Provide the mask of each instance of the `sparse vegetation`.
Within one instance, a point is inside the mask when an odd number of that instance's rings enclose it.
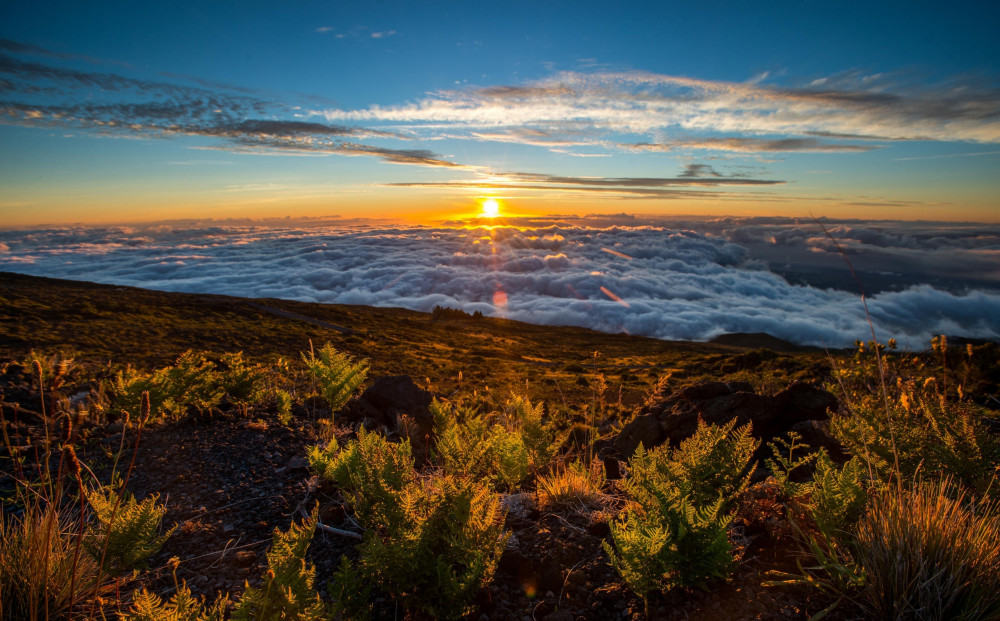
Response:
[[[403,314],[380,310],[392,319],[375,330],[339,337],[287,364],[274,343],[249,355],[172,349],[168,358],[127,357],[95,364],[85,344],[72,354],[20,351],[0,365],[10,391],[0,403],[3,450],[0,455],[0,617],[15,619],[176,619],[180,621],[349,618],[399,616],[456,618],[468,613],[532,615],[535,606],[571,606],[575,614],[616,615],[640,612],[623,583],[653,611],[664,592],[677,607],[697,606],[693,592],[770,568],[759,546],[797,558],[797,570],[773,575],[813,614],[835,605],[872,618],[987,619],[1000,617],[1000,515],[996,495],[1000,449],[989,406],[998,368],[992,344],[959,348],[937,338],[928,354],[904,354],[871,342],[822,364],[808,354],[677,352],[670,343],[598,356],[565,338],[533,345],[499,320],[440,312],[437,323],[422,316],[419,333],[390,332]],[[211,435],[213,424],[228,419],[251,435],[310,438],[306,457],[321,484],[316,486],[286,452],[275,462],[306,496],[280,498],[282,517],[320,500],[321,506],[301,522],[265,522],[261,540],[276,526],[264,571],[252,570],[255,554],[249,554],[232,599],[176,577],[185,560],[165,562],[176,539],[217,527],[210,506],[172,515],[161,501],[176,497],[128,484],[145,433],[168,427]],[[705,378],[743,379],[774,394],[807,372],[833,390],[842,405],[828,426],[841,448],[809,447],[794,433],[760,446],[748,426],[704,424],[675,447],[663,438],[615,467],[614,439],[627,423]],[[344,406],[365,380],[369,366],[362,353],[380,373],[407,371],[438,395],[428,415],[407,411],[404,424],[369,424]],[[769,506],[770,528],[742,540],[748,521],[732,521],[736,506]],[[348,553],[337,569],[324,565],[308,548],[327,537]],[[511,589],[482,593],[495,579],[514,584],[518,570],[531,575]],[[225,501],[241,510],[267,499],[234,495]],[[541,592],[529,592],[547,564],[556,564]],[[529,602],[520,610],[500,609],[499,595]],[[250,460],[235,476],[268,477]],[[319,422],[307,414],[325,407],[339,416]],[[226,535],[243,555],[243,546],[267,545]],[[739,563],[742,546],[756,546],[754,557]],[[767,468],[756,485],[748,486],[755,467]],[[435,347],[410,347],[431,333]],[[203,553],[233,556],[227,545]],[[610,599],[586,598],[599,587]],[[584,599],[569,600],[575,584]]]
[[[366,378],[368,370],[367,361],[363,360],[356,362],[348,355],[338,351],[328,342],[319,350],[318,355],[310,347],[309,356],[302,354],[302,359],[310,373],[317,382],[319,386],[320,393],[327,402],[332,413],[336,413],[343,407]]]

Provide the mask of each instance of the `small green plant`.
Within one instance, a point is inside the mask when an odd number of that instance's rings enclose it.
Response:
[[[278,390],[275,394],[275,404],[279,421],[283,426],[287,426],[291,424],[292,416],[292,397],[286,390]]]
[[[310,373],[318,382],[321,395],[327,400],[332,413],[337,412],[345,405],[357,389],[366,379],[368,370],[367,361],[363,360],[356,362],[348,355],[338,351],[328,342],[319,351],[317,356],[311,347],[308,357],[302,353],[302,359]]]
[[[323,478],[336,483],[343,490],[362,522],[373,524],[396,523],[404,508],[398,505],[399,495],[416,480],[411,449],[408,439],[398,443],[390,443],[382,435],[360,428],[357,439],[340,451],[333,439],[326,447],[314,446],[308,450],[308,459],[312,468]]]
[[[203,598],[195,598],[185,582],[177,582],[176,570],[180,559],[174,558],[170,561],[176,591],[169,600],[165,601],[160,597],[144,588],[133,593],[130,610],[119,614],[120,621],[223,621],[230,601],[227,595],[221,595],[210,604]]]
[[[344,561],[333,589],[338,608],[353,616],[362,616],[371,608],[368,599],[373,588],[381,590],[403,604],[406,609],[423,613],[433,618],[456,619],[468,613],[473,596],[491,580],[509,535],[503,531],[503,517],[498,498],[486,485],[464,478],[441,475],[418,480],[400,492],[396,500],[404,510],[398,521],[369,525],[355,564]]]
[[[766,463],[780,490],[787,499],[795,499],[808,492],[811,484],[804,482],[795,482],[791,480],[791,475],[794,470],[807,466],[817,459],[819,453],[804,453],[809,447],[800,443],[801,437],[798,433],[791,432],[784,438],[777,438],[769,447],[772,453],[772,458],[768,459]],[[796,451],[804,454],[797,456]]]
[[[430,406],[434,419],[434,428],[436,439],[435,450],[436,458],[447,473],[467,476],[488,481],[499,487],[513,488],[528,476],[530,469],[531,457],[522,435],[516,427],[512,429],[500,423],[492,423],[485,417],[465,408],[453,408],[435,399]]]
[[[689,497],[695,506],[710,506],[719,496],[723,499],[724,509],[728,510],[733,500],[747,488],[751,475],[751,459],[760,442],[752,438],[750,424],[736,428],[736,419],[722,425],[708,425],[699,419],[695,434],[683,441],[673,450],[665,444],[648,451],[637,453],[630,462],[631,476],[626,481],[626,489],[631,497],[645,506],[656,506],[664,496]]]
[[[318,520],[318,508],[312,512],[310,517],[299,524],[293,522],[285,533],[275,528],[271,548],[267,553],[268,569],[265,573],[263,584],[259,587],[247,586],[233,614],[234,621],[267,621],[281,619],[301,621],[322,621],[328,618],[328,610],[313,587],[316,569],[304,559]]]
[[[159,369],[150,374],[141,372],[129,367],[116,374],[110,385],[113,405],[121,413],[136,414],[140,409],[141,394],[148,392],[151,409],[155,416],[174,420],[185,417],[191,409],[203,413],[219,404],[225,392],[215,365],[206,358],[204,354],[188,350],[179,357],[174,365]]]
[[[620,518],[611,523],[611,536],[614,548],[605,541],[604,548],[612,563],[633,590],[644,599],[648,611],[649,596],[653,591],[678,586],[706,586],[708,579],[725,577],[735,564],[727,528],[733,517],[727,512],[730,505],[747,486],[750,476],[750,460],[759,443],[750,436],[749,425],[736,429],[735,420],[723,426],[709,426],[700,420],[696,433],[673,450],[666,444],[647,452],[641,444],[629,464],[631,474],[623,486],[632,502]]]
[[[834,463],[824,449],[817,453],[816,467],[811,485],[808,506],[812,518],[820,533],[830,539],[844,532],[864,514],[868,498],[868,490],[870,483],[861,461],[858,457],[854,457],[839,467]]]
[[[336,482],[350,502],[365,532],[356,563],[344,560],[331,592],[339,610],[350,618],[365,617],[371,610],[371,595],[377,591],[387,594],[411,610],[418,610],[438,618],[455,618],[467,611],[470,599],[491,579],[506,540],[498,497],[483,482],[445,474],[419,476],[415,470],[409,442],[390,443],[381,435],[361,428],[357,438],[340,450],[334,441],[323,447],[312,447],[309,451],[309,462],[322,478]]]
[[[94,488],[85,495],[96,519],[96,524],[89,531],[84,540],[85,549],[96,559],[104,559],[105,567],[114,573],[122,573],[145,567],[147,559],[158,552],[175,529],[160,535],[162,520],[167,508],[157,504],[158,495],[153,495],[139,501],[130,493],[113,484]]]
[[[243,357],[242,352],[222,354],[220,361],[220,368],[219,377],[222,388],[232,401],[238,404],[257,404],[266,400],[268,389],[267,384],[268,374],[266,369],[261,365],[248,363]]]
[[[533,405],[526,397],[516,396],[511,399],[508,405],[510,416],[519,429],[522,441],[528,453],[530,468],[536,473],[545,468],[551,461],[558,449],[556,442],[556,433],[552,426],[543,421],[544,404],[540,402]]]

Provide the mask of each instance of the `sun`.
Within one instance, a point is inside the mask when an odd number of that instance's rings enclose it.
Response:
[[[493,198],[488,198],[482,201],[482,213],[483,217],[494,218],[500,215],[500,205],[499,201]]]

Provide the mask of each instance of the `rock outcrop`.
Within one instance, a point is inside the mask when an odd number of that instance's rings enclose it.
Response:
[[[766,440],[795,430],[808,437],[811,445],[835,448],[836,442],[825,432],[825,425],[805,425],[810,421],[827,421],[830,410],[836,410],[838,403],[835,397],[829,392],[804,383],[794,383],[774,396],[757,394],[748,382],[705,382],[675,392],[660,402],[647,406],[618,434],[613,443],[615,451],[626,460],[632,455],[640,442],[648,448],[666,442],[676,445],[696,431],[699,418],[710,424],[721,425],[735,419],[738,425],[752,423],[753,435]]]

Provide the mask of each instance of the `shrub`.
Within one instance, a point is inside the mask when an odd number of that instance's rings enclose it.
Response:
[[[498,498],[486,484],[468,478],[445,475],[419,477],[415,471],[409,441],[392,444],[380,435],[361,428],[358,438],[339,451],[335,442],[324,448],[312,447],[309,452],[310,463],[323,478],[334,481],[341,487],[366,531],[356,564],[344,560],[331,591],[339,610],[351,617],[362,617],[369,613],[371,594],[378,590],[398,600],[408,609],[422,611],[435,617],[454,618],[465,613],[473,595],[491,579],[506,541]]]
[[[633,504],[610,527],[615,550],[605,541],[604,547],[612,563],[633,590],[642,597],[648,608],[649,594],[655,590],[677,586],[705,586],[709,579],[727,576],[735,562],[728,536],[728,526],[732,518],[727,512],[729,505],[748,484],[750,459],[758,444],[750,435],[749,425],[734,430],[735,421],[717,428],[699,421],[697,432],[674,451],[666,444],[647,452],[641,444],[629,464],[631,473],[624,486]]]
[[[336,412],[343,407],[366,378],[368,370],[367,361],[363,360],[356,362],[348,355],[338,351],[328,342],[319,351],[318,357],[311,348],[308,357],[302,354],[302,358],[310,373],[318,382],[321,395],[326,399],[332,412]]]
[[[350,442],[343,450],[339,450],[334,440],[324,448],[314,446],[309,449],[308,456],[310,464],[322,478],[334,482],[341,487],[361,521],[368,524],[397,523],[403,508],[397,504],[401,493],[415,482],[416,477],[409,441],[390,443],[381,435],[361,428],[355,441]]]
[[[531,457],[522,435],[516,429],[510,429],[500,424],[490,424],[486,418],[464,408],[456,408],[454,412],[445,404],[436,400],[430,406],[434,419],[436,457],[447,474],[467,476],[487,481],[500,487],[513,488],[529,475]]]
[[[811,485],[808,506],[812,518],[820,533],[827,537],[832,537],[845,532],[863,515],[867,503],[869,482],[859,457],[854,457],[838,468],[824,449],[817,454],[816,467]]]
[[[156,504],[159,495],[153,495],[137,503],[134,496],[125,490],[117,491],[111,486],[100,486],[88,492],[86,498],[98,522],[90,529],[84,540],[84,545],[87,551],[113,573],[121,573],[144,567],[147,559],[159,551],[174,529],[161,536],[159,532],[166,508]]]
[[[975,502],[947,479],[932,483],[918,483],[909,488],[891,487],[874,495],[871,508],[858,525],[854,553],[867,581],[863,594],[865,606],[873,617],[887,619],[936,619],[963,620],[1000,618],[1000,506],[988,497]]]
[[[222,354],[220,362],[222,369],[219,374],[221,387],[233,402],[241,404],[253,404],[263,402],[267,395],[267,371],[263,366],[249,363],[243,359],[242,352]]]
[[[151,411],[157,416],[176,419],[185,416],[191,408],[204,413],[219,404],[224,394],[219,375],[214,364],[207,360],[204,354],[188,350],[179,357],[174,365],[159,369],[150,374],[140,372],[130,367],[118,372],[111,383],[112,400],[118,412],[127,412],[134,415],[139,411],[142,392],[149,392]]]
[[[483,484],[464,478],[444,475],[421,480],[410,485],[399,494],[397,501],[404,510],[400,521],[369,525],[355,565],[345,561],[338,573],[334,592],[339,608],[353,615],[363,615],[369,606],[368,599],[374,586],[402,603],[407,610],[424,612],[434,618],[456,619],[469,612],[472,597],[491,580],[508,536],[503,530],[503,518],[498,497]]]
[[[315,577],[315,568],[304,560],[318,520],[318,509],[314,509],[310,517],[300,524],[292,523],[286,533],[275,528],[271,548],[267,553],[268,569],[265,573],[263,585],[259,587],[246,586],[244,593],[233,614],[233,620],[238,621],[285,619],[299,621],[321,621],[329,617],[327,607],[313,588]]]
[[[292,411],[292,397],[286,390],[278,390],[275,394],[275,403],[279,421],[283,425],[287,426],[291,423]]]
[[[546,467],[557,452],[556,435],[553,428],[543,422],[543,404],[540,402],[534,405],[525,397],[515,396],[508,405],[513,420],[519,429],[522,440],[527,452],[531,469],[536,472]]]
[[[938,375],[928,375],[929,370],[917,359],[883,356],[881,370],[873,364],[874,352],[882,352],[882,346],[869,342],[867,349],[860,345],[853,366],[838,370],[839,388],[846,406],[845,411],[831,420],[831,432],[849,452],[869,462],[878,478],[885,483],[895,476],[911,481],[916,475],[953,476],[964,485],[981,490],[986,489],[1000,460],[1000,441],[986,430],[981,421],[986,411],[963,397],[960,384],[952,397],[945,389],[949,385],[946,367],[934,370]],[[941,339],[935,339],[934,351],[942,351]]]
[[[637,452],[630,462],[631,476],[626,481],[626,490],[632,498],[644,506],[658,506],[664,504],[663,499],[689,497],[695,506],[708,506],[721,496],[727,510],[734,499],[747,488],[752,472],[750,468],[751,458],[760,443],[751,436],[750,424],[737,428],[735,419],[723,425],[709,425],[700,420],[695,434],[681,442],[675,451],[665,444],[649,451]]]

